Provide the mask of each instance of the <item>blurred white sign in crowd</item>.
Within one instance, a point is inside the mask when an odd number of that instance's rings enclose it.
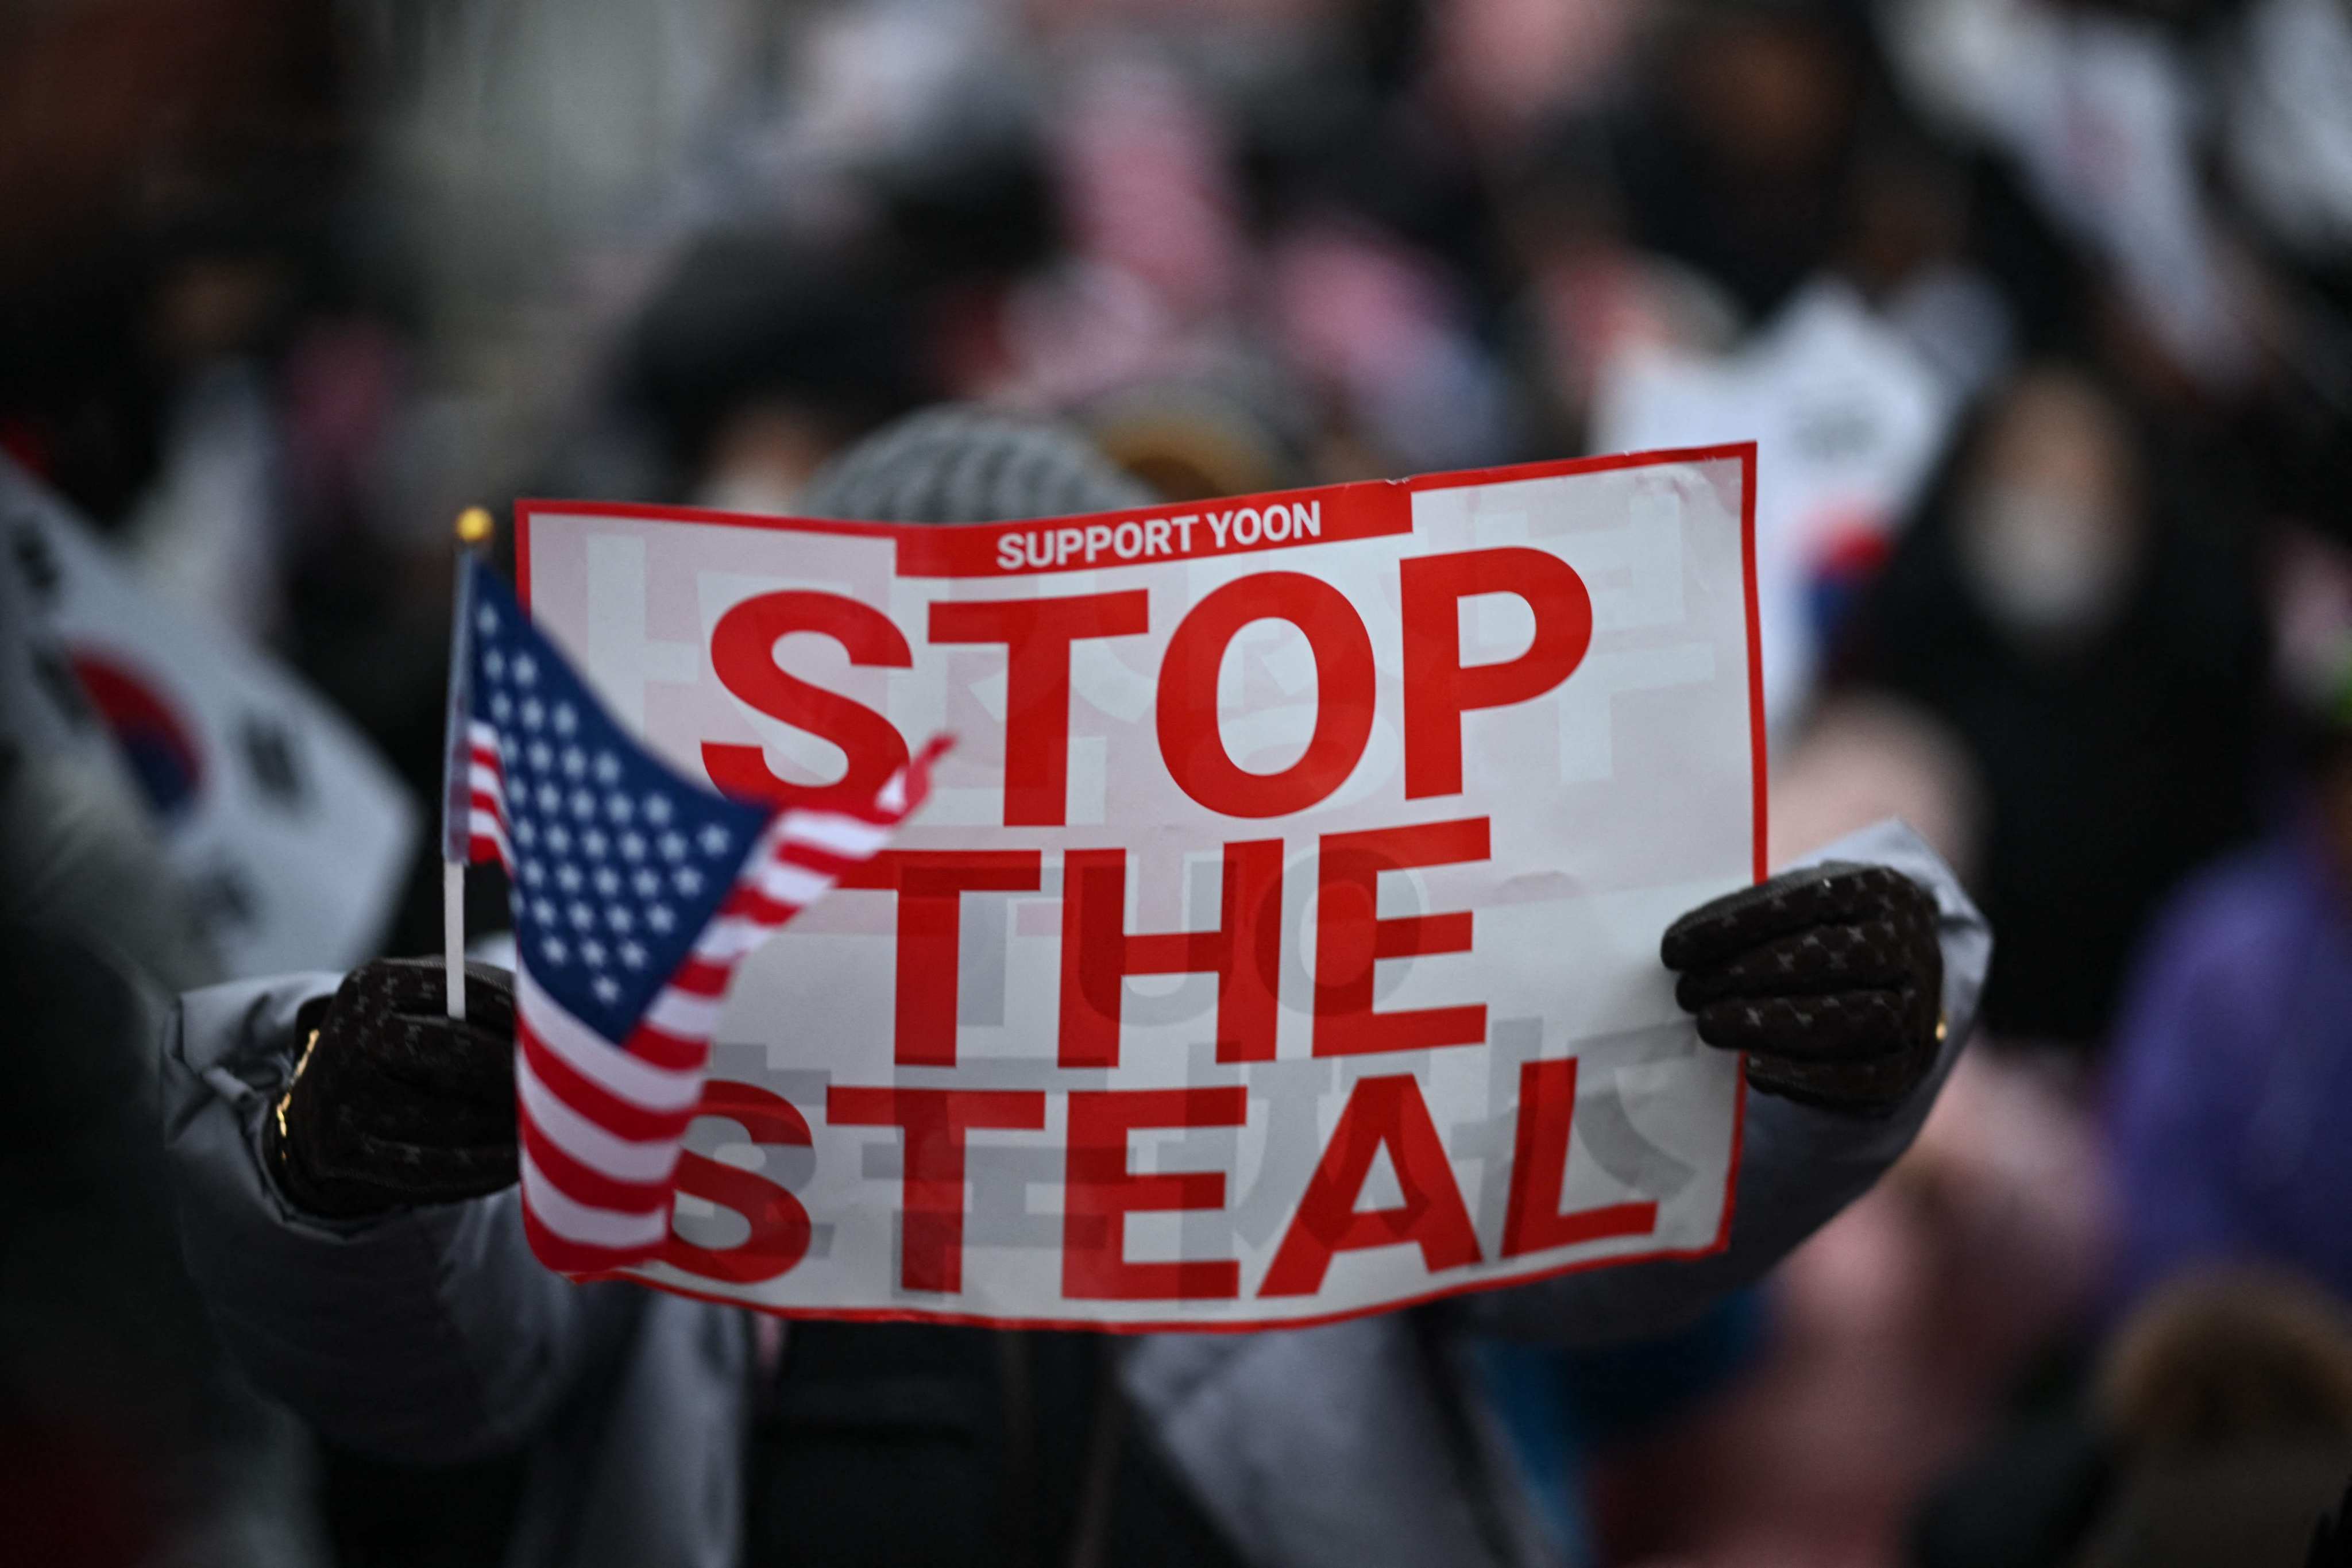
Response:
[[[14,596],[60,655],[88,706],[109,730],[161,843],[164,865],[184,883],[209,945],[232,977],[345,966],[372,952],[411,864],[420,824],[415,804],[371,746],[343,718],[265,654],[164,605],[144,590],[77,516],[11,462],[0,458],[0,513]],[[43,727],[52,745],[64,731],[53,721]],[[28,626],[11,629],[11,641],[30,638]],[[26,733],[22,742],[38,747],[42,734]]]

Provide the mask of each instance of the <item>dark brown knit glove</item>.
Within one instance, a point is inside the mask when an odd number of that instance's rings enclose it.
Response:
[[[456,1024],[446,1016],[444,966],[436,960],[376,960],[349,973],[310,1036],[291,1083],[265,1121],[263,1153],[285,1197],[300,1210],[323,1217],[355,1218],[398,1207],[451,1202],[497,1191],[517,1181],[512,981],[506,972],[483,964],[467,965],[467,1021]]]
[[[1876,1115],[1892,1111],[1934,1066],[1941,1038],[1942,958],[1937,938],[1937,906],[1928,891],[1888,867],[1830,862],[1790,872],[1713,900],[1675,921],[1662,940],[1662,961],[1679,974],[1675,999],[1696,1017],[1698,1036],[1708,1045],[1747,1053],[1749,1082],[1759,1089],[1813,1105]]]

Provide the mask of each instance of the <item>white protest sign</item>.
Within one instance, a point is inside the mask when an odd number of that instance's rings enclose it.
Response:
[[[1932,471],[1958,406],[1953,390],[1900,335],[1874,317],[1851,288],[1826,279],[1803,290],[1740,353],[1719,358],[1646,346],[1602,367],[1595,400],[1593,438],[1607,449],[1633,449],[1754,437],[1763,459],[1757,509],[1758,565],[1767,714],[1776,735],[1802,715],[1819,662],[1815,597],[1823,588],[1875,570],[1889,552],[1897,529]]]
[[[519,509],[519,569],[534,617],[659,753],[730,793],[783,798],[872,788],[935,731],[957,735],[929,804],[878,859],[746,961],[719,1019],[709,1089],[681,1166],[674,1237],[648,1281],[782,1312],[1177,1330],[1301,1324],[1601,1263],[1711,1252],[1727,1237],[1742,1100],[1738,1058],[1699,1047],[1656,952],[1674,915],[1760,874],[1764,824],[1749,514],[1754,448],[1727,447],[1328,489],[1044,522],[935,528],[798,522],[698,511],[543,501]]]
[[[415,804],[362,737],[322,700],[261,653],[191,621],[142,591],[83,523],[47,489],[0,457],[0,526],[26,601],[46,618],[91,705],[109,726],[158,826],[168,859],[188,887],[207,941],[230,977],[346,966],[369,954],[409,869],[420,823]]]

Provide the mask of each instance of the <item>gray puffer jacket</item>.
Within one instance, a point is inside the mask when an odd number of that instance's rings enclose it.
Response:
[[[226,1343],[256,1381],[344,1445],[393,1458],[436,1462],[523,1449],[529,1473],[510,1562],[514,1568],[604,1568],[656,1563],[729,1568],[739,1556],[755,1353],[748,1314],[619,1282],[575,1286],[541,1268],[527,1250],[514,1193],[343,1225],[299,1215],[276,1192],[257,1154],[260,1122],[291,1071],[298,1009],[331,993],[337,977],[322,974],[215,987],[185,996],[163,1045],[165,1127],[187,1259]],[[1909,1144],[1970,1027],[1990,952],[1990,931],[1946,867],[1906,827],[1888,822],[1830,847],[1821,858],[1889,863],[1933,889],[1941,908],[1948,1040],[1937,1068],[1895,1116],[1869,1120],[1751,1097],[1729,1247],[1712,1258],[1601,1269],[1319,1328],[1245,1335],[1157,1335],[1125,1342],[1121,1376],[1135,1413],[1175,1472],[1240,1551],[1266,1568],[1362,1568],[1544,1562],[1545,1553],[1459,1356],[1468,1336],[1487,1333],[1584,1344],[1662,1332],[1692,1319],[1723,1292],[1753,1280],[1872,1183]]]

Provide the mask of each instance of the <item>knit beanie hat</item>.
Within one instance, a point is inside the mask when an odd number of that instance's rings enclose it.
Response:
[[[1078,433],[1059,424],[974,405],[943,405],[907,416],[874,433],[829,461],[812,480],[794,510],[813,518],[849,521],[934,523],[1012,521],[1150,505],[1156,499],[1144,486],[1115,467]]]

